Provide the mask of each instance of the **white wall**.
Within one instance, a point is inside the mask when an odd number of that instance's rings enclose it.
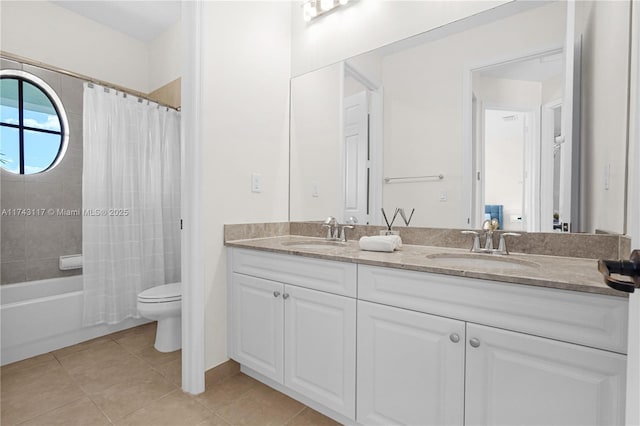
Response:
[[[0,47],[2,51],[78,73],[145,93],[155,89],[149,86],[149,52],[146,44],[47,1],[0,1]]]
[[[542,97],[541,102],[543,104],[563,98],[564,74],[562,74],[550,78],[543,82],[542,87]]]
[[[377,51],[369,52],[364,54],[349,58],[347,62],[354,69],[371,82],[377,85],[381,84],[382,76],[382,66],[383,52],[375,50]],[[347,92],[345,90],[345,96],[348,96]]]
[[[344,98],[348,97],[367,90],[367,87],[365,86],[358,80],[347,74],[344,78],[344,85],[343,90]],[[296,92],[292,88],[292,94]],[[296,81],[297,79],[293,80],[292,79],[292,83]],[[317,71],[320,72],[320,70]]]
[[[223,224],[228,223],[286,221],[288,217],[288,154],[290,43],[290,4],[282,2],[205,2],[203,7],[202,60],[203,98],[201,131],[204,145],[205,188],[206,236],[206,352],[205,367],[210,368],[226,360],[226,253],[223,243]],[[262,174],[262,193],[251,193],[250,177],[253,172]]]
[[[149,92],[153,91],[180,77],[181,77],[181,52],[182,48],[181,43],[181,22],[178,21],[157,38],[149,43]]]
[[[582,127],[581,132],[582,154],[582,187],[581,214],[582,228],[591,232],[597,229],[620,233],[624,232],[625,162],[626,158],[627,130],[628,69],[630,2],[613,2],[582,1],[576,3],[576,33],[583,33],[582,68]],[[604,181],[605,169],[610,164],[609,189],[605,189]],[[590,170],[590,174],[583,171]]]
[[[292,41],[291,46],[292,64],[292,76],[299,75],[382,46],[429,30],[508,2],[508,0],[462,1],[402,1],[369,0],[354,2],[341,10],[336,10],[329,15],[307,23],[302,18],[302,9],[299,2],[291,2]]]
[[[544,84],[539,82],[488,77],[473,73],[473,92],[479,102],[489,103],[495,106],[519,108],[534,109],[539,108],[542,102],[542,95],[545,91]],[[561,98],[562,93],[558,94]]]
[[[292,97],[291,102],[293,106],[291,116],[291,140],[296,142],[291,144],[291,154],[290,217],[292,221],[324,220],[328,216],[337,216],[341,214],[340,191],[340,181],[341,171],[337,159],[341,157],[341,122],[343,67],[338,63],[313,73],[309,73],[292,80],[291,85]],[[317,196],[313,196],[312,189],[314,185],[318,188]]]

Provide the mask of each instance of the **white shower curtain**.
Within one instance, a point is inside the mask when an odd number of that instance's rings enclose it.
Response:
[[[138,317],[136,306],[138,293],[149,287],[180,281],[180,115],[177,111],[139,100],[135,97],[85,83],[84,91],[83,144],[83,247],[84,325],[103,323],[113,324],[130,317]]]

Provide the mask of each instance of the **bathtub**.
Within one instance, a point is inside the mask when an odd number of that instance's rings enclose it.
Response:
[[[4,285],[0,286],[0,315],[1,331],[0,338],[1,356],[0,360],[3,365],[48,352],[148,322],[146,319],[128,319],[116,325],[99,325],[88,327],[82,327],[83,285],[81,275],[69,277],[49,279],[22,283]]]

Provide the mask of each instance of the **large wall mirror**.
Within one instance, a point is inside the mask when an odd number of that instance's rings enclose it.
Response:
[[[487,217],[499,218],[501,229],[535,232],[602,232],[625,233],[626,155],[627,151],[630,11],[630,2],[517,2],[513,2],[291,79],[290,220],[295,221],[324,220],[329,214],[342,220],[354,216],[360,224],[384,224],[380,208],[393,212],[397,207],[414,213],[410,226],[458,228],[478,228]]]

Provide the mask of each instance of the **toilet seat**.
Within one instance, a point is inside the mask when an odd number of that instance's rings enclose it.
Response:
[[[164,303],[177,301],[181,301],[181,283],[173,283],[171,284],[161,285],[150,288],[143,291],[138,295],[138,302],[143,303]]]

